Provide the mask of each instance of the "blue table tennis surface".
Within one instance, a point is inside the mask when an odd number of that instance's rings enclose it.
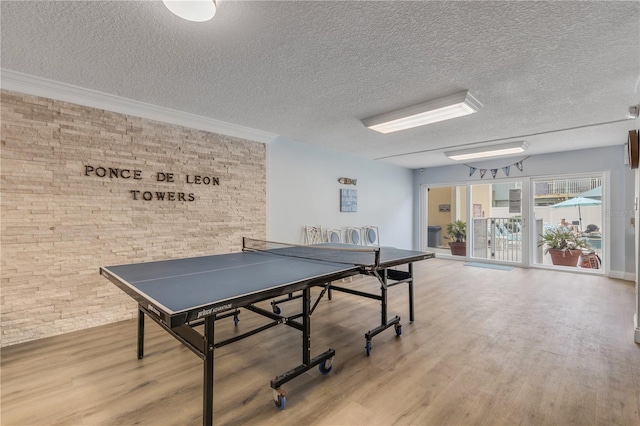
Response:
[[[352,271],[355,275],[359,270],[359,266],[355,264],[313,260],[279,255],[266,252],[239,252],[235,253],[113,266],[102,268],[122,284],[171,314],[183,312],[216,303],[220,303],[267,290],[307,281],[311,281]],[[380,263],[391,263],[424,255],[424,252],[383,247],[380,250]],[[362,257],[374,258],[370,253],[345,253],[343,257],[347,263],[350,258],[356,263],[362,264]],[[334,247],[347,245],[329,244]]]
[[[144,357],[144,329],[145,317],[149,317],[203,360],[203,424],[209,426],[213,424],[214,353],[215,349],[283,324],[302,332],[301,364],[274,378],[270,384],[274,392],[274,401],[279,409],[284,408],[286,400],[282,385],[315,367],[325,374],[330,371],[335,350],[330,349],[311,357],[311,314],[327,289],[376,300],[380,303],[380,323],[365,333],[367,356],[371,349],[371,338],[392,327],[399,337],[401,331],[400,316],[387,316],[387,287],[399,284],[408,284],[410,320],[413,321],[413,262],[435,257],[433,253],[397,249],[390,247],[369,248],[343,244],[327,243],[323,247],[291,245],[243,239],[243,252],[102,267],[99,272],[138,301],[138,359]],[[237,327],[239,308],[244,308],[270,320],[254,328],[244,329],[230,338],[216,342],[214,330],[216,320],[232,316]],[[358,274],[375,275],[380,284],[380,295],[329,284],[333,281]],[[254,304],[270,299],[273,303],[297,299],[302,301],[301,312],[286,317],[276,310],[269,311]],[[312,286],[324,286],[312,307],[311,290]],[[408,264],[406,272],[392,267]]]

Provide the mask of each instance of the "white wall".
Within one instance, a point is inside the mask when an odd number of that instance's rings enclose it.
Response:
[[[268,189],[268,236],[269,240],[303,244],[303,225],[320,225],[324,228],[339,228],[343,230],[350,226],[378,225],[381,244],[411,250],[413,238],[413,170],[382,164],[377,162],[279,138],[268,145],[267,163]],[[358,211],[354,213],[340,213],[340,188],[358,189]],[[357,185],[343,185],[337,182],[339,177],[357,178]]]
[[[608,258],[610,262],[611,276],[630,279],[635,275],[635,265],[634,228],[629,224],[633,214],[634,190],[634,174],[624,162],[624,146],[610,147],[533,156],[526,159],[523,164],[523,172],[511,166],[510,178],[531,177],[554,175],[564,175],[576,173],[609,172],[608,189],[604,189],[609,198],[604,205],[604,214],[609,220],[610,254]],[[462,164],[450,166],[425,169],[423,173],[414,170],[414,197],[416,197],[416,207],[414,211],[414,224],[417,230],[420,222],[419,196],[420,198],[420,184],[462,184],[474,182],[498,182],[505,177],[500,169],[497,178],[493,180],[488,172],[481,181],[477,170],[470,178],[469,168]],[[467,163],[479,168],[499,168],[515,163],[525,156]],[[414,232],[414,246],[419,247],[419,232]]]

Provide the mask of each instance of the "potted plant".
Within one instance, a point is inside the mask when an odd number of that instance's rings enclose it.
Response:
[[[582,253],[582,249],[589,247],[588,243],[584,240],[578,238],[574,233],[569,230],[563,230],[563,228],[555,228],[557,229],[548,230],[544,235],[540,235],[540,239],[538,243],[538,247],[545,246],[545,254],[549,253],[553,264],[555,265],[576,267]]]
[[[444,237],[451,240],[449,243],[452,255],[462,256],[466,256],[466,222],[459,220],[454,221],[454,222],[447,224],[446,229],[449,237]]]

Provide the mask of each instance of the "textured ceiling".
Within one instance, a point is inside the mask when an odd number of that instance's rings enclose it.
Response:
[[[452,164],[442,153],[446,148],[481,144],[493,141],[528,140],[531,154],[626,143],[626,130],[637,127],[638,121],[624,120],[629,107],[640,103],[638,80],[640,76],[640,2],[505,2],[465,2],[443,1],[401,2],[219,1],[217,15],[208,23],[191,23],[175,17],[160,2],[150,1],[1,1],[1,62],[2,68],[265,131],[285,138],[410,168]],[[386,135],[379,134],[362,126],[361,119],[463,90],[468,89],[485,106],[474,115]]]

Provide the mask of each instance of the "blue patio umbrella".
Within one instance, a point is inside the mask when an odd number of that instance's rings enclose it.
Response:
[[[578,196],[550,206],[553,208],[557,208],[578,207],[579,214],[579,218],[580,230],[582,229],[582,224],[581,209],[580,211],[581,206],[594,206],[601,205],[601,200],[589,198]]]
[[[601,200],[602,194],[602,187],[600,186],[585,192],[578,195],[580,197],[595,199]]]

